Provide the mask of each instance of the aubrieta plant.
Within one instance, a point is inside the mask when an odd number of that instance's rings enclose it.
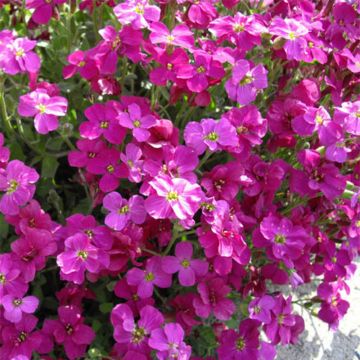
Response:
[[[296,343],[305,325],[294,305],[300,306],[335,330],[351,305],[345,299],[350,290],[347,281],[355,272],[360,243],[360,2],[356,0],[13,0],[0,0],[0,354],[1,360],[62,359],[166,360],[170,359],[275,360],[277,347]],[[299,297],[294,289],[310,283],[308,296]]]

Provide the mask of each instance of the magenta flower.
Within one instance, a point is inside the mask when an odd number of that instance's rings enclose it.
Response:
[[[338,328],[339,322],[347,312],[349,308],[350,304],[346,301],[342,299],[339,290],[339,285],[335,282],[336,283],[323,282],[318,286],[317,293],[319,297],[322,301],[320,309],[318,315],[320,319],[329,324],[329,327],[335,330]]]
[[[34,184],[38,181],[39,177],[38,173],[32,168],[28,167],[18,160],[11,160],[5,169],[0,169],[0,191],[5,192],[0,201],[0,211],[6,215],[14,215],[18,214],[20,207],[24,205],[32,199],[36,188]]]
[[[22,96],[20,96],[18,111],[19,115],[26,117],[34,117],[34,122],[36,130],[41,134],[47,134],[48,132],[56,130],[59,126],[58,117],[66,115],[68,103],[66,98],[58,96],[50,96],[45,89],[38,89],[30,93]]]
[[[4,326],[2,326],[2,347],[0,347],[0,359],[13,359],[21,355],[25,356],[29,360],[32,356],[33,352],[41,350],[40,348],[42,341],[42,337],[39,331],[34,330],[38,321],[38,320],[35,316],[28,314],[24,314],[21,321],[15,324]]]
[[[307,42],[304,37],[306,35],[310,32],[305,25],[298,21],[292,18],[283,19],[280,17],[275,17],[272,21],[269,30],[270,34],[276,35],[286,40],[284,45],[284,49],[289,60],[303,60],[305,54],[305,50],[307,46]]]
[[[151,193],[149,197],[145,201],[145,208],[149,215],[156,219],[177,218],[181,220],[191,219],[199,208],[203,194],[199,185],[197,184],[192,184],[185,179],[175,178],[171,178],[167,176],[159,176],[149,182],[149,184],[155,192]]]
[[[29,282],[35,279],[36,272],[44,268],[46,263],[47,257],[51,255],[54,255],[57,250],[57,245],[51,234],[48,230],[34,229],[31,228],[26,231],[25,235],[16,240],[11,243],[11,248],[15,257],[18,262],[18,266],[21,270],[25,281]]]
[[[13,323],[17,323],[21,321],[24,313],[29,314],[34,313],[39,304],[39,300],[34,296],[28,296],[20,298],[10,294],[4,296],[1,301],[4,308],[4,318]]]
[[[63,75],[64,79],[68,79],[75,75],[77,72],[85,79],[90,80],[98,75],[98,70],[95,61],[89,57],[87,53],[79,50],[72,53],[68,56],[67,60],[69,64],[63,68]]]
[[[61,277],[67,281],[71,281],[77,284],[82,284],[84,281],[85,270],[91,273],[97,273],[103,268],[109,266],[109,255],[105,251],[94,246],[86,235],[82,233],[78,233],[70,237],[65,240],[65,250],[57,256],[57,263],[61,270]]]
[[[23,280],[21,276],[21,270],[16,265],[13,260],[10,254],[4,253],[6,254],[0,254],[0,300],[5,294],[10,294],[15,296],[20,297],[27,291],[28,286]]]
[[[129,270],[126,277],[129,285],[137,286],[137,292],[140,298],[146,298],[151,297],[153,293],[153,289],[154,285],[155,285],[161,288],[167,288],[171,286],[172,280],[172,275],[165,273],[162,269],[161,262],[161,258],[157,257],[152,257],[146,262],[145,271],[138,268],[133,268]]]
[[[260,334],[258,329],[259,323],[256,321],[249,319],[245,319],[240,323],[238,332],[232,329],[230,330],[226,330],[221,333],[220,344],[217,350],[220,360],[242,360],[259,359],[259,349],[260,343],[259,338]]]
[[[360,135],[360,100],[353,102],[345,102],[341,104],[341,107],[336,107],[334,115],[334,121],[342,126],[346,132],[353,135],[358,136]]]
[[[98,225],[95,218],[91,215],[85,216],[81,214],[74,214],[66,219],[66,227],[62,228],[66,231],[68,237],[73,235],[79,232],[84,233],[95,246],[108,250],[112,247],[113,240],[111,236],[111,231],[107,227],[102,225]]]
[[[156,124],[156,120],[154,116],[150,115],[142,115],[142,112],[140,106],[134,103],[128,106],[128,113],[124,112],[120,113],[117,117],[121,126],[131,129],[133,135],[138,142],[143,142],[147,140],[150,136],[150,132],[147,130]]]
[[[90,326],[84,324],[80,311],[76,306],[61,306],[58,308],[59,320],[50,320],[46,319],[44,325],[44,332],[54,337],[56,342],[63,345],[67,356],[71,360],[75,360],[75,359],[83,356],[88,345],[92,342],[95,337],[95,333]]]
[[[289,267],[293,267],[293,262],[291,261],[300,257],[305,244],[308,243],[308,236],[305,230],[300,226],[294,226],[290,220],[286,218],[280,218],[270,215],[263,219],[260,225],[260,234],[254,231],[253,242],[255,247],[268,247],[271,249],[271,253],[276,259],[281,260]]]
[[[4,145],[4,137],[2,133],[0,133],[0,168],[5,168],[9,160],[10,156],[10,150],[6,147]]]
[[[213,60],[212,56],[209,56],[208,54],[201,51],[194,52],[194,57],[195,61],[194,65],[190,64],[185,64],[178,68],[177,75],[178,79],[185,79],[189,90],[196,93],[200,93],[208,88],[210,84],[210,79],[219,80],[223,77],[225,73],[222,65],[220,62]]]
[[[35,10],[32,15],[31,19],[37,24],[47,24],[52,16],[54,11],[55,6],[58,5],[62,4],[66,2],[66,0],[26,0],[26,4],[25,4],[27,9],[35,9]]]
[[[101,140],[95,140],[81,139],[77,141],[76,145],[79,150],[73,150],[68,153],[68,159],[70,166],[74,167],[85,168],[87,169],[97,156],[103,152],[107,148],[105,142]]]
[[[240,60],[236,62],[234,68],[233,66],[232,76],[225,84],[225,88],[228,95],[230,99],[236,101],[241,105],[246,105],[254,101],[256,97],[259,90],[267,88],[268,85],[267,80],[267,71],[263,65],[259,65],[253,66],[248,61],[244,60]]]
[[[191,351],[190,346],[186,345],[183,340],[185,335],[184,331],[180,325],[176,323],[167,323],[163,329],[156,329],[153,331],[149,340],[149,346],[157,351],[157,357],[159,360],[174,359],[186,360],[190,359]]]
[[[146,212],[144,206],[144,200],[141,196],[137,195],[132,196],[128,201],[122,198],[120,194],[116,192],[111,192],[105,196],[103,200],[103,207],[111,212],[106,216],[105,220],[105,224],[116,231],[120,231],[127,226],[128,222],[131,221],[136,224],[142,224],[145,220],[146,216]]]
[[[296,342],[297,335],[304,329],[304,321],[300,316],[292,314],[291,296],[286,299],[281,295],[277,296],[279,297],[274,298],[275,304],[272,310],[272,319],[270,323],[264,325],[264,330],[267,336],[272,343],[273,344],[277,344],[281,342],[282,346],[283,345]]]
[[[100,189],[104,192],[110,192],[115,190],[119,186],[120,178],[127,178],[127,170],[124,164],[120,163],[120,152],[114,148],[106,148],[95,158],[94,158],[92,162],[88,164],[88,171],[93,174],[102,175],[99,184]]]
[[[113,144],[120,144],[123,140],[125,136],[125,130],[119,125],[117,120],[118,112],[115,107],[115,103],[111,101],[104,104],[95,104],[89,107],[85,111],[85,116],[90,121],[84,122],[80,125],[79,129],[81,137],[91,140],[97,139],[103,136],[108,141]]]
[[[181,48],[177,48],[170,54],[162,51],[155,57],[156,61],[162,66],[152,69],[149,74],[149,77],[152,83],[161,86],[165,86],[167,83],[167,81],[175,81],[177,77],[177,71],[183,67],[189,64],[189,58],[185,50]]]
[[[199,296],[194,299],[193,304],[197,315],[203,318],[208,318],[212,312],[218,320],[228,320],[234,312],[236,307],[234,303],[229,299],[227,297],[231,290],[229,286],[225,283],[223,279],[218,277],[219,278],[213,278],[206,281],[200,283],[197,287],[198,292]]]
[[[196,278],[200,278],[206,274],[208,269],[208,265],[205,261],[196,259],[192,259],[193,252],[193,248],[191,242],[181,242],[176,245],[175,252],[175,256],[167,256],[162,259],[162,267],[163,271],[169,274],[173,274],[179,271],[179,281],[182,286],[192,286],[195,284]]]
[[[170,32],[166,25],[160,22],[155,23],[151,24],[150,29],[151,33],[150,34],[150,39],[151,43],[156,44],[163,44],[167,46],[178,46],[190,50],[194,47],[194,39],[193,34],[189,28],[185,25],[178,25]]]
[[[211,151],[223,150],[228,146],[230,147],[238,145],[238,141],[235,127],[231,125],[229,121],[225,119],[221,119],[217,121],[213,119],[202,119],[200,123],[196,122],[189,122],[186,126],[184,132],[184,137],[186,144],[194,149],[199,156],[207,150],[207,148]]]
[[[256,298],[249,303],[249,317],[252,319],[257,320],[265,324],[269,324],[271,321],[271,312],[270,310],[274,307],[275,303],[273,297],[268,295],[264,295],[264,296],[257,298]]]
[[[262,143],[262,138],[266,135],[267,129],[267,120],[263,118],[257,108],[253,105],[250,105],[239,108],[233,108],[229,111],[223,114],[221,118],[227,119],[236,129],[237,134],[238,138],[238,145],[230,150],[245,156],[248,156],[251,148]]]
[[[4,72],[8,74],[13,75],[26,72],[31,73],[37,73],[40,68],[40,60],[37,54],[32,51],[36,45],[36,41],[30,40],[26,38],[18,38],[11,40],[7,47],[7,51],[5,52],[6,60],[3,64],[3,68]]]
[[[131,0],[124,3],[118,4],[113,10],[119,22],[123,25],[131,25],[135,29],[149,28],[150,24],[154,22],[158,22],[160,18],[160,9],[156,6],[148,4],[150,3],[146,0]]]
[[[111,313],[111,321],[114,328],[114,339],[128,350],[133,350],[142,353],[149,353],[148,340],[153,331],[161,327],[164,321],[164,317],[158,310],[151,306],[145,305],[140,311],[140,315],[139,320],[135,321],[133,312],[127,304],[120,304],[115,306]]]
[[[249,50],[255,46],[261,44],[261,34],[266,32],[266,28],[257,21],[253,15],[246,16],[238,12],[234,17],[228,16],[218,18],[211,22],[210,27],[210,31],[217,37],[221,39],[225,39],[230,41],[237,46],[244,50]]]
[[[126,147],[125,152],[120,155],[120,157],[123,162],[127,167],[129,172],[129,176],[128,177],[130,181],[137,183],[141,182],[142,178],[142,171],[144,160],[140,160],[142,157],[142,152],[140,148],[132,143],[128,143]]]

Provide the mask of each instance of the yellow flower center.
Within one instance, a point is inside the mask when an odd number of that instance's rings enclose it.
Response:
[[[81,61],[78,63],[78,67],[84,67],[85,65],[85,61]]]
[[[101,121],[100,124],[100,128],[105,129],[107,129],[109,126],[109,122],[107,121]]]
[[[0,283],[3,284],[4,284],[6,279],[4,274],[0,273]]]
[[[140,327],[138,328],[136,328],[132,333],[132,342],[136,344],[140,343],[144,338],[145,336],[145,329]]]
[[[46,110],[46,106],[43,104],[39,104],[37,107],[37,108],[40,112],[41,114],[45,113]]]
[[[135,128],[139,128],[141,125],[140,121],[139,120],[135,120],[133,123],[133,124]]]
[[[171,191],[167,194],[166,199],[169,201],[174,201],[178,200],[178,193],[175,191]]]
[[[154,274],[152,272],[148,272],[147,274],[146,272],[145,279],[145,280],[149,282],[154,280],[155,278]]]
[[[275,243],[280,244],[284,244],[286,241],[286,239],[284,235],[278,234],[275,237]]]
[[[109,173],[113,173],[114,171],[115,170],[113,165],[108,165],[107,168],[106,168]]]
[[[290,32],[288,35],[289,39],[291,40],[295,40],[296,38],[296,36],[294,32]]]
[[[21,305],[22,304],[22,300],[20,299],[14,299],[13,301],[13,305],[16,306],[16,307]]]
[[[9,187],[7,189],[7,194],[11,194],[15,192],[16,191],[19,184],[18,183],[16,180],[10,180],[9,183]]]
[[[130,206],[126,205],[122,207],[118,210],[119,215],[120,214],[125,214],[129,212],[129,207]]]
[[[83,250],[79,251],[78,250],[77,256],[80,258],[85,261],[86,260],[88,256],[88,252]]]
[[[236,348],[238,351],[242,351],[245,347],[245,341],[243,337],[239,337],[236,342]]]
[[[210,133],[206,135],[205,139],[208,140],[213,141],[217,141],[219,137],[217,133],[215,132],[210,132]]]
[[[245,28],[244,25],[245,24],[235,24],[233,27],[234,32],[239,33],[239,32],[243,32]]]
[[[247,74],[240,80],[239,84],[242,86],[252,83],[254,80],[253,76],[249,74]]]
[[[317,115],[315,118],[316,123],[320,125],[323,124],[324,120],[320,115]]]
[[[17,339],[18,342],[20,343],[24,342],[27,338],[27,333],[23,331],[19,334],[19,335]]]
[[[204,67],[203,66],[199,66],[197,69],[197,73],[204,73],[206,71]]]
[[[181,264],[184,268],[188,268],[190,265],[190,261],[186,259],[182,260]]]
[[[168,42],[170,42],[170,43],[174,41],[175,39],[176,38],[172,35],[168,35],[167,38]]]
[[[141,15],[145,14],[144,13],[144,6],[142,4],[138,4],[135,8],[135,12]]]
[[[19,48],[18,50],[17,48],[15,55],[18,57],[23,57],[25,53],[25,50],[23,48]]]

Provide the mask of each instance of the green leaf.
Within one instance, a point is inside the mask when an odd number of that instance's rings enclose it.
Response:
[[[47,155],[47,156],[44,157],[42,161],[41,176],[45,178],[54,178],[59,164],[56,158]]]
[[[110,313],[114,306],[113,303],[112,303],[106,302],[108,303],[104,303],[100,304],[99,308],[101,312],[105,314]]]

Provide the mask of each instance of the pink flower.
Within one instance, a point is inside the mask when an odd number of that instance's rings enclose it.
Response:
[[[202,119],[200,123],[196,122],[190,122],[185,126],[184,137],[186,144],[194,149],[199,156],[204,153],[207,148],[211,151],[216,151],[225,149],[228,146],[236,146],[238,143],[235,127],[231,125],[229,121],[225,119],[221,119],[218,121],[208,118],[210,119]]]
[[[147,140],[150,136],[150,132],[147,130],[156,124],[156,120],[154,116],[150,115],[142,115],[141,108],[136,103],[128,105],[128,113],[122,112],[118,115],[118,119],[121,126],[131,129],[133,135],[138,142],[143,142]]]
[[[126,277],[129,285],[137,286],[137,292],[140,298],[146,298],[151,297],[153,293],[153,289],[154,285],[155,285],[161,288],[166,288],[170,287],[172,282],[172,278],[170,274],[165,273],[162,269],[161,264],[161,258],[157,257],[151,257],[147,262],[144,270],[137,268],[133,268],[129,270]]]
[[[92,273],[97,273],[103,268],[109,266],[109,255],[105,251],[94,246],[86,235],[81,233],[78,233],[70,237],[65,240],[65,250],[57,256],[57,263],[61,270],[61,277],[68,281],[72,281],[77,284],[82,284],[84,281],[84,275],[86,270]]]
[[[176,323],[167,323],[163,329],[156,329],[153,331],[149,340],[149,346],[157,351],[157,359],[162,360],[170,359],[172,358],[182,360],[186,360],[190,359],[191,351],[190,346],[186,345],[183,340],[185,335],[184,331],[180,325]]]
[[[15,258],[18,262],[18,266],[22,271],[24,280],[29,282],[35,279],[36,272],[44,268],[46,263],[47,257],[51,255],[54,255],[57,250],[57,245],[50,232],[46,230],[36,229],[28,229],[25,234],[25,235],[16,240],[11,243],[11,248]]]
[[[220,344],[217,350],[220,360],[247,360],[254,359],[254,360],[259,358],[259,351],[260,343],[259,338],[260,334],[258,329],[259,323],[256,321],[249,319],[245,319],[240,323],[238,333],[234,330],[226,330],[221,333]]]
[[[220,39],[225,40],[225,39],[230,41],[238,47],[244,50],[249,50],[255,46],[261,44],[261,34],[266,32],[266,28],[257,21],[253,15],[247,16],[237,12],[234,17],[228,16],[223,17],[219,17],[211,22],[210,26],[210,30],[214,35]]]
[[[87,345],[91,343],[95,337],[95,333],[90,326],[83,324],[84,320],[79,309],[75,306],[61,306],[58,308],[59,320],[50,320],[46,319],[44,325],[44,332],[54,337],[57,344],[63,344],[67,357],[71,360],[75,360],[75,359],[83,356],[86,350]]]
[[[35,316],[28,314],[24,314],[21,321],[15,324],[4,326],[2,326],[2,346],[0,349],[0,359],[12,359],[22,355],[29,359],[32,357],[33,352],[41,350],[40,348],[42,341],[42,337],[39,331],[34,330],[38,321],[38,320]]]
[[[36,45],[36,41],[30,40],[26,38],[17,38],[12,40],[11,40],[7,47],[7,51],[5,52],[7,60],[3,64],[4,68],[4,72],[11,75],[15,75],[19,73],[29,72],[30,73],[37,73],[40,68],[40,60],[37,54],[32,51]]]
[[[4,254],[0,254],[0,300],[5,294],[10,294],[15,296],[20,297],[27,291],[28,286],[23,280],[21,276],[21,271],[18,266],[14,263],[13,259],[10,254],[6,253]]]
[[[225,88],[228,95],[230,99],[236,101],[241,105],[246,105],[254,101],[256,97],[259,90],[267,88],[268,85],[267,80],[267,74],[268,72],[263,65],[259,65],[253,66],[248,61],[244,60],[240,60],[236,62],[234,68],[233,66],[232,76],[225,84]]]
[[[21,95],[18,110],[19,115],[26,117],[34,117],[35,129],[41,134],[46,134],[57,129],[59,125],[58,118],[60,116],[65,116],[67,111],[68,103],[65,98],[58,96],[50,96],[45,89],[38,89],[30,93],[22,96]]]
[[[29,9],[35,9],[35,10],[32,15],[31,19],[37,24],[47,24],[52,16],[55,6],[58,5],[62,4],[66,2],[66,0],[26,0],[26,8]]]
[[[304,328],[304,320],[300,316],[292,314],[291,296],[286,299],[281,295],[277,296],[279,297],[274,298],[275,304],[273,308],[271,309],[272,313],[272,321],[268,324],[264,325],[264,330],[271,343],[276,345],[281,342],[282,345],[293,343],[296,341],[298,334],[302,332]]]
[[[159,21],[160,17],[160,9],[156,6],[149,4],[147,0],[131,0],[124,3],[119,4],[114,8],[114,12],[119,22],[123,25],[127,25],[129,24],[135,29],[149,28],[150,24],[151,23]]]
[[[125,131],[118,123],[117,117],[118,113],[115,102],[110,101],[104,104],[95,104],[89,107],[85,111],[85,116],[90,121],[84,122],[80,125],[79,129],[81,137],[91,140],[97,139],[103,136],[108,141],[113,144],[120,144],[123,140],[125,136]]]
[[[77,141],[76,145],[79,150],[73,150],[68,153],[68,159],[70,166],[74,167],[85,168],[88,170],[88,167],[93,163],[95,158],[100,154],[107,148],[105,142],[102,140],[95,140],[81,139]]]
[[[36,308],[38,307],[39,301],[36,297],[32,296],[28,296],[20,298],[10,294],[4,296],[1,301],[4,308],[4,318],[13,323],[17,323],[21,321],[24,313],[30,314],[35,312]]]
[[[88,165],[88,171],[93,174],[102,175],[99,184],[100,189],[104,192],[110,192],[115,190],[119,185],[120,178],[127,178],[127,170],[124,164],[120,163],[120,153],[117,149],[113,148],[106,148]]]
[[[145,201],[145,208],[149,215],[156,219],[175,218],[182,220],[191,219],[199,208],[203,194],[199,185],[197,184],[192,184],[185,179],[175,178],[171,178],[167,176],[159,176],[149,182],[154,191]]]
[[[146,216],[146,212],[144,206],[144,200],[141,196],[135,195],[131,197],[128,201],[122,198],[120,194],[116,192],[111,192],[104,197],[103,202],[103,206],[111,213],[107,215],[105,219],[105,224],[111,228],[117,231],[121,231],[128,223],[130,220],[136,224],[142,224],[145,220]]]
[[[273,297],[268,295],[264,295],[264,296],[257,298],[256,298],[249,303],[249,317],[252,319],[257,320],[265,324],[269,324],[271,321],[271,314],[270,310],[274,307],[275,303]]]
[[[123,162],[127,167],[129,172],[129,176],[128,177],[130,181],[138,183],[141,182],[142,178],[142,170],[144,161],[142,160],[141,159],[143,154],[140,148],[132,143],[130,143],[126,145],[125,154],[121,153],[120,157]]]
[[[166,25],[160,22],[155,23],[151,24],[150,29],[151,33],[150,34],[150,39],[151,43],[156,44],[164,44],[167,46],[178,46],[189,50],[193,48],[194,44],[194,39],[193,34],[186,25],[178,25],[170,32]]]
[[[1,169],[0,176],[0,190],[5,192],[0,201],[0,211],[6,215],[16,215],[19,211],[21,206],[25,205],[33,197],[35,190],[35,183],[38,181],[39,177],[38,173],[32,168],[28,167],[18,160],[11,160],[5,169]]]
[[[164,317],[158,310],[151,306],[146,305],[140,310],[139,319],[135,321],[133,312],[127,304],[120,304],[115,306],[111,313],[111,321],[114,328],[114,339],[128,350],[135,350],[141,353],[149,353],[148,340],[153,331],[160,328],[164,321]]]
[[[305,54],[305,50],[307,46],[307,42],[304,37],[309,31],[305,25],[298,21],[292,18],[283,19],[279,17],[275,17],[272,21],[269,30],[271,34],[279,36],[286,40],[284,45],[284,49],[289,60],[293,60],[294,59],[299,61],[304,59]]]
[[[197,287],[198,292],[199,296],[194,299],[193,303],[197,315],[203,318],[208,318],[212,312],[218,320],[228,320],[234,312],[236,307],[234,303],[229,299],[227,297],[231,290],[229,286],[225,283],[223,279],[218,277],[219,278],[212,278],[206,281],[201,282]]]
[[[194,56],[195,61],[194,65],[190,64],[185,64],[178,69],[177,74],[178,79],[185,79],[189,90],[196,93],[200,93],[205,90],[210,86],[210,79],[219,80],[223,77],[225,73],[223,68],[220,62],[213,60],[212,56],[210,56],[206,53],[201,51],[195,51]]]
[[[162,267],[163,271],[167,273],[172,274],[179,272],[179,281],[181,285],[186,286],[192,286],[195,284],[196,278],[200,278],[206,274],[208,269],[208,265],[205,261],[196,259],[192,259],[193,252],[193,248],[191,242],[181,242],[176,245],[175,252],[175,256],[167,256],[162,259]]]
[[[96,66],[96,62],[89,57],[88,53],[79,50],[72,53],[68,56],[67,60],[70,64],[63,68],[63,75],[64,79],[68,79],[73,76],[78,72],[84,79],[90,80],[98,75],[98,70]]]

